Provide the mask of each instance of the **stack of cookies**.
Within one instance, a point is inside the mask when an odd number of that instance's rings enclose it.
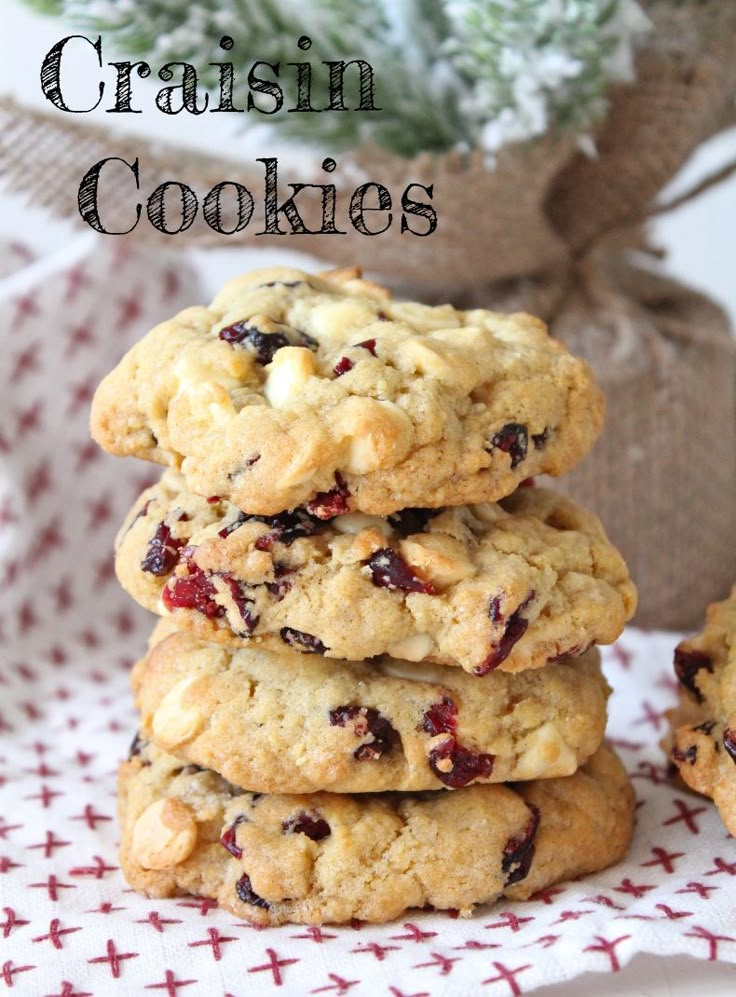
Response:
[[[594,644],[614,641],[635,609],[635,592],[625,565],[594,515],[530,481],[535,474],[563,474],[584,456],[601,428],[603,401],[590,373],[532,318],[392,301],[386,290],[345,269],[315,276],[280,268],[250,274],[227,284],[209,308],[191,308],[150,332],[100,385],[93,404],[92,433],[105,449],[170,465],[158,483],[143,493],[118,534],[116,560],[120,583],[140,604],[163,617],[132,677],[141,726],[120,776],[122,867],[133,887],[156,897],[187,893],[213,897],[235,914],[259,923],[384,921],[411,907],[469,910],[502,895],[522,899],[555,881],[604,868],[624,855],[632,832],[632,790],[617,757],[603,744],[608,690]]]

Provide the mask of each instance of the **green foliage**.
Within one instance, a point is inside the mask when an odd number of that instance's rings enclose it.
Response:
[[[504,145],[533,138],[554,127],[583,128],[604,109],[603,95],[608,81],[620,74],[615,55],[629,50],[645,21],[634,0],[317,0],[309,3],[277,0],[25,0],[37,9],[69,18],[77,27],[102,33],[106,47],[124,57],[145,59],[156,69],[170,60],[195,64],[204,86],[217,88],[219,71],[207,63],[232,61],[239,75],[235,102],[244,107],[248,69],[256,61],[282,64],[279,78],[286,100],[284,110],[272,118],[258,115],[258,124],[272,123],[280,134],[334,151],[371,142],[406,157],[421,152],[481,146],[491,155]],[[324,107],[328,73],[321,61],[364,59],[375,69],[377,112],[287,113],[295,102],[295,72],[286,64],[308,61],[312,64],[315,105]],[[357,72],[354,67],[345,71],[346,106],[357,107]],[[218,46],[222,35],[231,35],[236,43],[227,53]],[[303,34],[312,39],[311,50],[301,52],[296,43]]]

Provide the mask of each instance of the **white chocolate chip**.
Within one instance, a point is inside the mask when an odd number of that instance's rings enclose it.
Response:
[[[182,680],[172,687],[163,698],[153,717],[152,732],[157,743],[166,750],[170,750],[195,737],[204,725],[204,717],[196,705],[189,703],[185,705],[183,701],[188,690],[199,677],[195,674]]]
[[[556,725],[550,720],[526,737],[526,746],[518,761],[513,774],[514,779],[525,779],[560,777],[570,775],[576,771],[578,764],[577,756],[565,741]]]
[[[290,406],[301,392],[307,382],[318,370],[312,351],[304,347],[284,347],[276,352],[271,363],[266,369],[267,377],[263,391],[270,405],[275,408],[282,408]]]
[[[189,807],[178,798],[167,798],[158,800],[152,804],[138,817],[132,832],[132,849],[135,859],[142,868],[152,870],[163,869],[179,864],[187,859],[193,850],[197,839],[197,825],[193,814]]]
[[[411,363],[418,374],[431,376],[446,383],[451,383],[456,380],[452,364],[436,349],[426,340],[415,338],[408,338],[402,342],[399,348],[400,352]]]
[[[436,589],[443,590],[474,574],[475,568],[465,555],[463,545],[457,540],[445,534],[429,533],[414,538],[402,540],[399,546],[403,559],[424,578],[430,581]]]
[[[335,517],[330,522],[330,526],[335,528],[339,533],[357,534],[366,529],[378,530],[385,538],[391,537],[393,531],[390,525],[386,520],[379,517],[356,512]]]
[[[423,660],[436,648],[431,635],[424,633],[411,635],[388,646],[388,653],[393,657],[413,662],[418,662]],[[413,668],[405,671],[404,677],[420,680],[427,680],[427,676],[422,674],[422,669]],[[384,669],[396,675],[396,670],[391,671],[391,665]],[[435,682],[438,677],[434,674],[428,679]]]
[[[348,450],[346,460],[347,469],[353,474],[366,474],[381,468],[394,466],[406,456],[410,446],[412,427],[410,419],[400,407],[392,402],[360,397],[348,397],[338,408],[335,415],[336,421],[348,442]]]

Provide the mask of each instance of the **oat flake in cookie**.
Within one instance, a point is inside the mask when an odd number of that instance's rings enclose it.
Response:
[[[708,607],[705,628],[698,636],[681,642],[675,651],[674,668],[681,687],[680,706],[668,714],[673,732],[668,744],[671,759],[685,783],[691,788],[713,799],[730,834],[736,835],[736,585],[729,597]]]
[[[350,512],[325,521],[302,509],[273,516],[248,516],[221,498],[206,499],[187,490],[180,475],[168,470],[159,483],[142,494],[118,535],[116,569],[123,587],[145,608],[171,617],[178,628],[193,630],[200,638],[238,646],[293,650],[355,660],[386,653],[398,658],[459,666],[476,675],[538,667],[562,655],[580,655],[590,644],[613,642],[635,610],[635,590],[623,560],[606,537],[598,519],[568,499],[542,488],[522,488],[501,503],[449,508],[404,510],[385,519]]]
[[[153,634],[151,651],[134,668],[132,683],[141,720],[141,735],[189,762],[215,770],[234,784],[253,791],[274,793],[411,791],[444,788],[459,789],[474,782],[501,782],[570,775],[598,749],[604,737],[608,689],[594,648],[578,659],[554,662],[541,670],[510,674],[499,671],[480,681],[456,669],[410,664],[385,657],[362,663],[336,661],[319,655],[232,648],[204,643],[185,631],[164,636],[171,623],[162,620]]]
[[[371,922],[391,921],[410,908],[456,909],[467,916],[475,905],[493,901],[502,896],[520,900],[553,883],[606,868],[624,856],[632,833],[634,794],[622,766],[611,750],[604,746],[582,769],[567,778],[416,794],[380,794],[358,797],[325,793],[271,796],[241,792],[210,770],[196,768],[145,745],[119,771],[119,806],[122,829],[121,866],[130,886],[151,897],[192,894],[215,898],[223,909],[258,924],[347,922],[353,918]]]
[[[251,514],[272,515],[304,505],[317,517],[355,511],[382,516],[409,507],[493,501],[511,493],[524,478],[543,473],[560,475],[581,461],[601,429],[604,401],[588,367],[548,336],[544,323],[532,317],[393,301],[385,290],[348,269],[312,276],[297,270],[278,268],[255,272],[227,283],[209,308],[192,307],[154,329],[128,353],[97,390],[92,407],[92,435],[107,450],[181,467],[190,490],[205,496],[218,495]]]

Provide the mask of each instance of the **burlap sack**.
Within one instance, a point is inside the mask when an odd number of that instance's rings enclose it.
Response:
[[[337,184],[339,212],[358,182],[378,180],[398,196],[409,182],[433,185],[439,227],[430,238],[402,235],[396,222],[385,235],[369,239],[346,226],[347,235],[255,237],[254,225],[235,238],[253,244],[305,250],[337,263],[359,263],[405,295],[506,309],[523,307],[549,320],[553,332],[591,361],[608,396],[608,421],[604,436],[580,469],[559,484],[598,512],[627,557],[641,592],[640,624],[680,627],[696,626],[706,603],[725,594],[736,573],[736,353],[724,314],[707,299],[630,264],[629,247],[641,248],[639,228],[654,208],[655,197],[701,141],[735,121],[736,80],[736,4],[722,0],[663,1],[645,5],[655,27],[637,61],[637,83],[613,90],[607,117],[595,134],[597,158],[578,152],[572,139],[548,136],[545,141],[503,152],[492,171],[479,155],[422,156],[409,161],[367,149],[341,158],[336,173],[283,178]],[[56,117],[25,111],[0,101],[0,140],[6,179],[61,215],[76,216],[76,185],[89,164],[110,155],[141,159],[141,185],[144,192],[173,177],[191,185],[201,196],[222,179],[236,179],[259,190],[263,169],[237,161],[151,146]],[[106,211],[130,212],[130,180],[106,186]],[[224,243],[199,220],[177,244]],[[133,238],[170,242],[146,225],[137,227]]]

